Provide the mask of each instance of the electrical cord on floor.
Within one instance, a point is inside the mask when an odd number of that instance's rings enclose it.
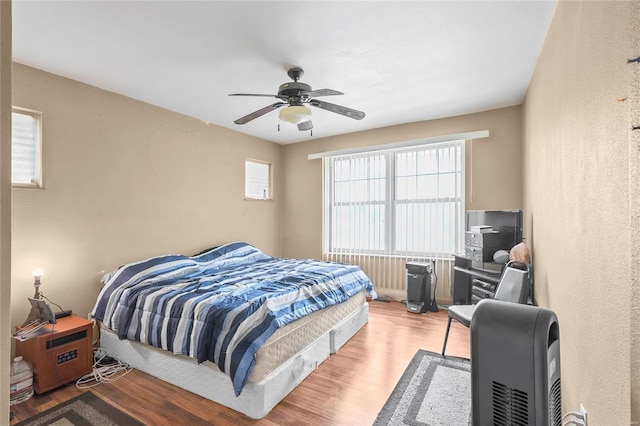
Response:
[[[94,358],[93,371],[77,380],[76,383],[76,387],[80,389],[84,389],[93,387],[101,383],[109,383],[114,382],[130,372],[133,368],[129,365],[109,356],[106,350],[102,348],[99,348],[94,351]]]
[[[563,416],[562,421],[563,426],[575,425],[580,426],[584,426],[586,425],[584,417],[581,412],[573,411],[568,413]],[[573,417],[575,418],[568,421],[569,417]]]

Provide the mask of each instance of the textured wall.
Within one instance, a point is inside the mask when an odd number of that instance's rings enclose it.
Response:
[[[629,95],[629,71],[628,64],[631,2],[579,2],[559,1],[525,99],[523,114],[524,142],[525,233],[532,248],[537,303],[555,311],[559,318],[561,342],[563,411],[576,410],[582,402],[590,416],[590,425],[628,425],[630,421],[630,314],[631,278],[629,147],[628,103],[622,100]],[[637,322],[632,331],[637,333]]]
[[[9,424],[10,349],[11,333],[10,309],[11,293],[11,176],[10,172],[11,164],[11,94],[12,88],[11,69],[12,51],[11,47],[12,33],[12,1],[1,1],[0,6],[0,325],[0,424]]]
[[[13,104],[43,112],[43,165],[44,190],[14,188],[13,193],[13,288],[12,303],[13,323],[23,322],[27,312],[27,297],[33,293],[31,270],[39,265],[44,271],[42,290],[50,299],[82,316],[92,309],[99,289],[100,271],[109,271],[124,263],[162,254],[173,253],[192,254],[210,246],[242,239],[271,254],[280,255],[281,146],[245,135],[71,80],[21,65],[14,64]],[[244,162],[247,157],[273,162],[275,184],[273,201],[244,201]]]
[[[466,170],[466,209],[522,209],[522,183],[521,106],[507,108],[448,118],[413,123],[293,144],[284,146],[284,173],[287,178],[284,187],[283,224],[283,252],[286,257],[322,258],[322,160],[307,160],[310,154],[356,147],[371,146],[418,139],[435,136],[489,129],[491,137],[467,143],[465,152]]]
[[[630,219],[632,256],[630,265],[631,285],[631,316],[630,320],[631,332],[631,346],[630,350],[631,366],[630,382],[631,386],[631,420],[640,425],[640,130],[631,132],[629,147],[630,183]],[[629,93],[630,113],[630,124],[634,126],[640,126],[640,63],[629,65],[631,77],[631,88]],[[630,34],[631,42],[631,48],[630,57],[634,58],[640,56],[640,27],[636,24],[640,22],[640,2],[636,1],[633,6],[631,23],[635,23]]]

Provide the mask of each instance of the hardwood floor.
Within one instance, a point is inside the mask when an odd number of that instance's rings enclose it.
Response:
[[[444,309],[437,313],[417,314],[409,313],[403,305],[397,302],[370,302],[370,322],[337,352],[323,363],[264,418],[255,420],[136,370],[114,383],[97,385],[92,392],[148,425],[367,425],[371,425],[418,348],[438,353],[441,351],[448,315]],[[12,425],[82,393],[73,384],[44,394],[12,407],[15,416]],[[451,329],[446,355],[469,358],[469,330],[454,321]]]

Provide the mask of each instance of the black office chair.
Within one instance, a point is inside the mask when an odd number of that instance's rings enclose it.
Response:
[[[506,264],[495,293],[494,299],[510,302],[524,304],[530,300],[531,292],[531,268],[529,264],[517,261],[511,261]],[[452,319],[456,319],[460,323],[469,328],[476,305],[453,305],[449,307],[449,317],[441,356],[445,356],[445,352]]]

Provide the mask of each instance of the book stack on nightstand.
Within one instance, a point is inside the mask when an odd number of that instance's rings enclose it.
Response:
[[[39,330],[37,335],[27,340],[16,340],[16,356],[21,356],[32,364],[34,376],[34,391],[39,394],[71,382],[91,372],[93,363],[92,340],[93,322],[73,315],[57,319],[56,324],[48,324]]]

